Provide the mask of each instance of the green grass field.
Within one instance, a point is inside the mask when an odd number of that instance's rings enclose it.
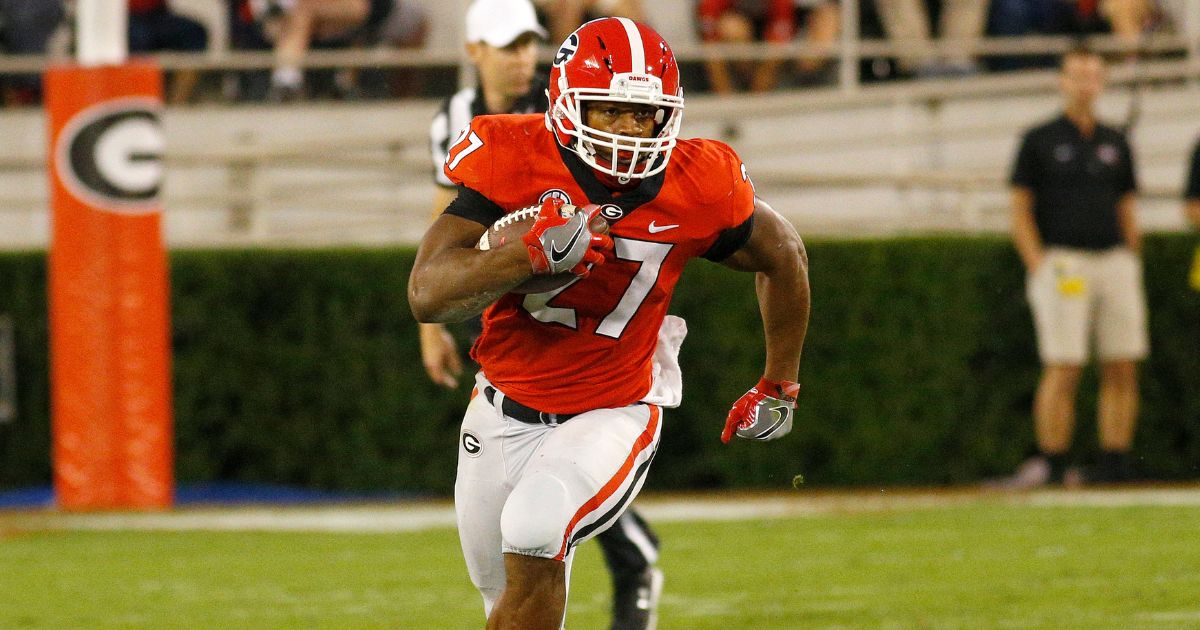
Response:
[[[719,522],[658,519],[667,583],[659,621],[661,629],[989,629],[1200,628],[1200,506],[1141,504],[1110,508],[981,498],[874,510],[837,510],[800,517]],[[31,528],[21,517],[0,513],[0,628],[329,628],[482,629],[481,605],[465,574],[454,532],[444,527],[409,533],[354,533],[90,531]],[[568,629],[606,629],[607,581],[595,543],[583,545],[575,564]]]

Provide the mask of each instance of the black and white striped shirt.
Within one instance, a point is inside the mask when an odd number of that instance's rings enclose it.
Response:
[[[447,99],[433,119],[430,128],[430,146],[434,180],[437,185],[447,188],[454,188],[453,184],[445,175],[442,168],[448,152],[450,144],[475,116],[493,113],[544,113],[548,107],[545,92],[546,86],[541,78],[534,80],[531,90],[524,96],[516,101],[509,112],[487,112],[481,87],[464,88]]]

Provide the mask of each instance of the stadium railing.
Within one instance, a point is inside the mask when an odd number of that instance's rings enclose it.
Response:
[[[903,196],[919,190],[939,196],[932,212],[916,213],[875,224],[893,229],[945,229],[969,231],[996,229],[994,195],[1003,192],[1007,156],[973,167],[911,158],[920,146],[984,141],[996,146],[1012,141],[1024,120],[1014,120],[1010,112],[977,120],[939,121],[939,112],[955,103],[1019,97],[1051,98],[1058,84],[1054,71],[1026,71],[828,88],[744,96],[689,95],[688,116],[691,135],[722,136],[748,155],[757,185],[777,191],[886,189]],[[351,239],[382,230],[382,240],[406,242],[419,238],[429,208],[417,201],[429,187],[425,124],[435,105],[424,101],[419,108],[405,104],[406,114],[422,120],[401,130],[363,135],[305,135],[287,141],[259,136],[210,142],[168,143],[165,203],[171,217],[200,208],[225,212],[222,228],[208,233],[189,233],[170,240],[179,243],[232,244]],[[1149,86],[1166,86],[1194,97],[1200,71],[1192,40],[1176,35],[1147,37],[1138,47],[1157,59],[1115,64],[1109,82],[1130,94]],[[889,126],[859,130],[851,126],[836,134],[741,134],[747,110],[759,118],[791,118],[794,124],[807,116],[858,109],[893,119]],[[353,51],[315,51],[306,61],[312,67],[355,67],[457,65],[456,51],[357,50]],[[975,42],[938,41],[932,45],[947,51],[968,49],[987,54],[1039,55],[1067,49],[1069,37],[988,38]],[[193,68],[224,71],[270,67],[269,53],[164,54],[158,58],[165,69]],[[787,161],[798,152],[846,151],[855,149],[894,148],[902,157],[872,164],[828,160],[818,170]],[[0,201],[2,214],[45,212],[45,186],[4,186]],[[741,58],[812,51],[799,44],[779,47],[763,45],[683,48],[680,58],[696,61],[715,51]],[[45,165],[41,152],[17,150],[0,157],[0,174],[38,178]],[[1197,120],[1200,98],[1178,98],[1153,106],[1156,122]],[[1137,147],[1143,166],[1182,160],[1181,147],[1174,140],[1164,143],[1152,140]],[[194,169],[219,169],[227,172],[224,188],[171,185]],[[900,54],[908,49],[903,42],[862,40],[853,44],[859,57]],[[291,116],[320,116],[322,104],[303,104],[274,109],[261,105],[244,108],[266,118],[285,110]],[[409,194],[354,198],[353,211],[345,211],[344,195],[349,191],[398,185],[409,188]],[[28,235],[0,239],[0,246],[28,246],[45,242],[44,223],[30,218]],[[274,186],[268,173],[288,169],[340,174]],[[39,70],[48,62],[44,59],[0,57],[0,73]],[[1152,182],[1143,188],[1144,196],[1166,202],[1178,195],[1178,185]],[[846,226],[798,215],[792,220],[815,230],[839,233]],[[321,207],[339,210],[319,220],[270,221],[281,213],[321,215]],[[1098,49],[1127,50],[1129,46],[1109,37],[1096,40]],[[396,102],[360,105],[395,109]],[[190,108],[182,107],[177,115],[188,116]]]

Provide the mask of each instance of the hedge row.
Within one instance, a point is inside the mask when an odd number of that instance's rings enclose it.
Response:
[[[687,271],[672,307],[692,329],[684,347],[685,403],[666,414],[663,442],[648,484],[654,488],[786,487],[798,473],[811,485],[968,483],[1008,471],[1033,447],[1029,410],[1038,369],[1020,265],[1009,243],[999,238],[922,237],[888,240],[809,242],[814,306],[801,377],[804,388],[794,434],[778,443],[721,445],[717,438],[727,408],[759,375],[764,353],[751,276],[700,261]],[[411,249],[367,250],[176,252],[172,256],[176,444],[178,480],[264,482],[337,490],[451,492],[455,467],[457,422],[470,384],[451,394],[430,385],[421,370],[414,322],[404,299]],[[1143,407],[1136,445],[1141,469],[1158,478],[1200,477],[1200,295],[1187,288],[1186,275],[1195,239],[1177,235],[1151,237],[1146,244],[1146,273],[1151,312],[1152,356],[1143,370]],[[15,319],[20,417],[0,429],[0,488],[47,483],[50,477],[44,253],[0,254],[0,309]],[[1084,383],[1075,453],[1082,461],[1094,451],[1094,374]]]

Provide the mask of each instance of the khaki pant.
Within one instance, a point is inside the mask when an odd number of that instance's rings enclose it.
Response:
[[[1096,356],[1102,361],[1117,360],[1140,360],[1146,357],[1149,350],[1146,305],[1142,277],[1141,261],[1133,252],[1125,248],[1096,251],[1051,247],[1034,273],[1027,278],[1027,296],[1033,312],[1040,358],[1044,364],[1084,365],[1091,354],[1093,336]]]

